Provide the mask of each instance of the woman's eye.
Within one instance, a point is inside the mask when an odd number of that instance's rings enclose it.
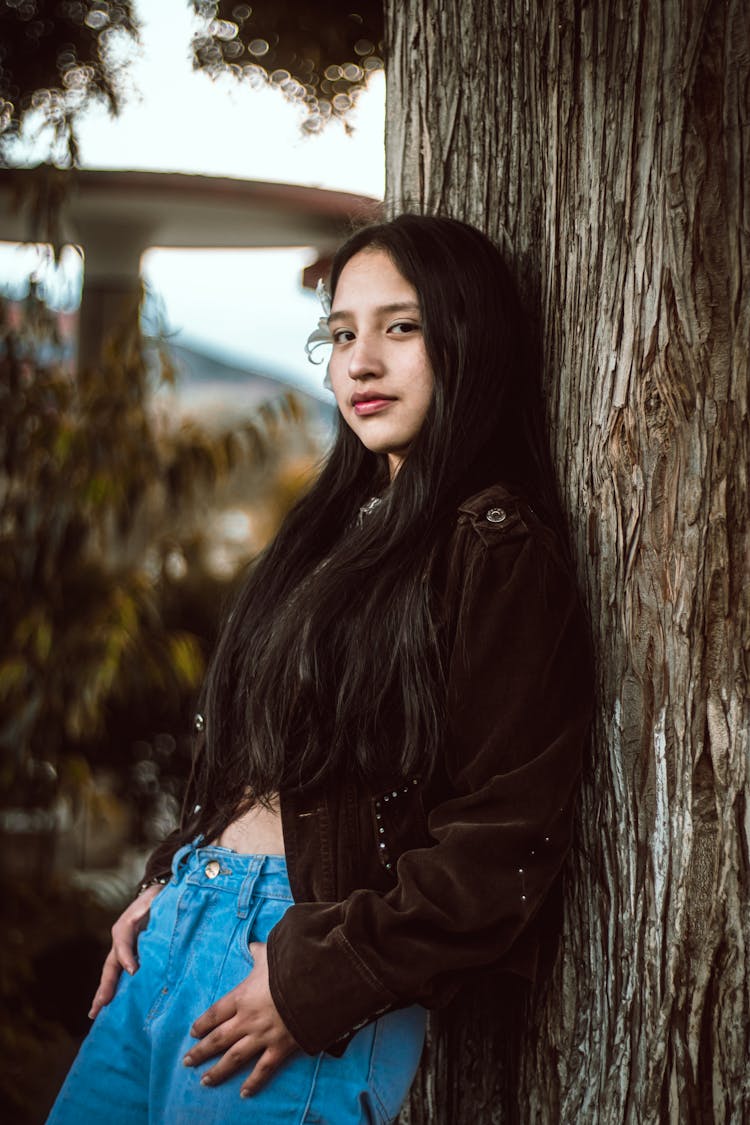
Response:
[[[355,334],[350,330],[341,328],[333,331],[332,336],[334,343],[346,343],[353,339]]]
[[[408,334],[420,331],[421,325],[415,322],[397,322],[391,326],[389,331],[396,334]]]

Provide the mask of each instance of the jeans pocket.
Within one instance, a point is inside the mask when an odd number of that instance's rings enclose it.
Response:
[[[260,906],[254,921],[253,935],[250,940],[266,943],[271,930],[280,920],[292,904],[292,899],[284,897],[263,897],[260,902]]]
[[[260,940],[256,935],[258,917],[263,905],[262,900],[256,899],[251,903],[250,912],[237,928],[237,939],[242,956],[251,969],[254,965],[254,961],[249,947],[252,942]]]

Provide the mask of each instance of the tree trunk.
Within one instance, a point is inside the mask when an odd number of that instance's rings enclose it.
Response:
[[[426,1058],[403,1122],[453,1125],[507,1121],[503,1100],[509,1090],[521,1121],[574,1124],[750,1122],[750,845],[748,666],[750,662],[748,349],[750,338],[750,5],[747,0],[440,0],[387,0],[388,78],[387,143],[389,209],[441,210],[477,224],[510,247],[543,338],[546,397],[555,458],[591,616],[597,655],[599,704],[580,814],[580,837],[567,886],[564,933],[552,980],[527,1022],[515,1076],[504,1058],[490,1001],[433,1019]]]

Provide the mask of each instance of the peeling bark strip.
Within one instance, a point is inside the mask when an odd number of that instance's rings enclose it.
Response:
[[[750,790],[750,582],[748,364],[750,327],[750,4],[747,0],[556,0],[387,0],[389,209],[443,210],[475,223],[513,247],[529,300],[542,326],[548,406],[556,460],[590,606],[598,653],[600,705],[581,816],[581,841],[567,895],[565,933],[551,988],[537,1005],[534,1025],[523,1045],[517,1100],[521,1122],[610,1125],[750,1121]],[[502,1107],[505,1078],[489,1003],[433,1021],[426,1063],[403,1121],[418,1125],[474,1125],[511,1120]]]

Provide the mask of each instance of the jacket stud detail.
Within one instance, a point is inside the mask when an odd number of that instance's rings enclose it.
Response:
[[[497,524],[502,523],[507,519],[507,514],[504,508],[496,507],[498,508],[490,508],[486,513],[486,518],[488,522]]]
[[[203,732],[205,728],[205,719],[202,713],[196,713],[194,720],[194,730],[199,733]]]

